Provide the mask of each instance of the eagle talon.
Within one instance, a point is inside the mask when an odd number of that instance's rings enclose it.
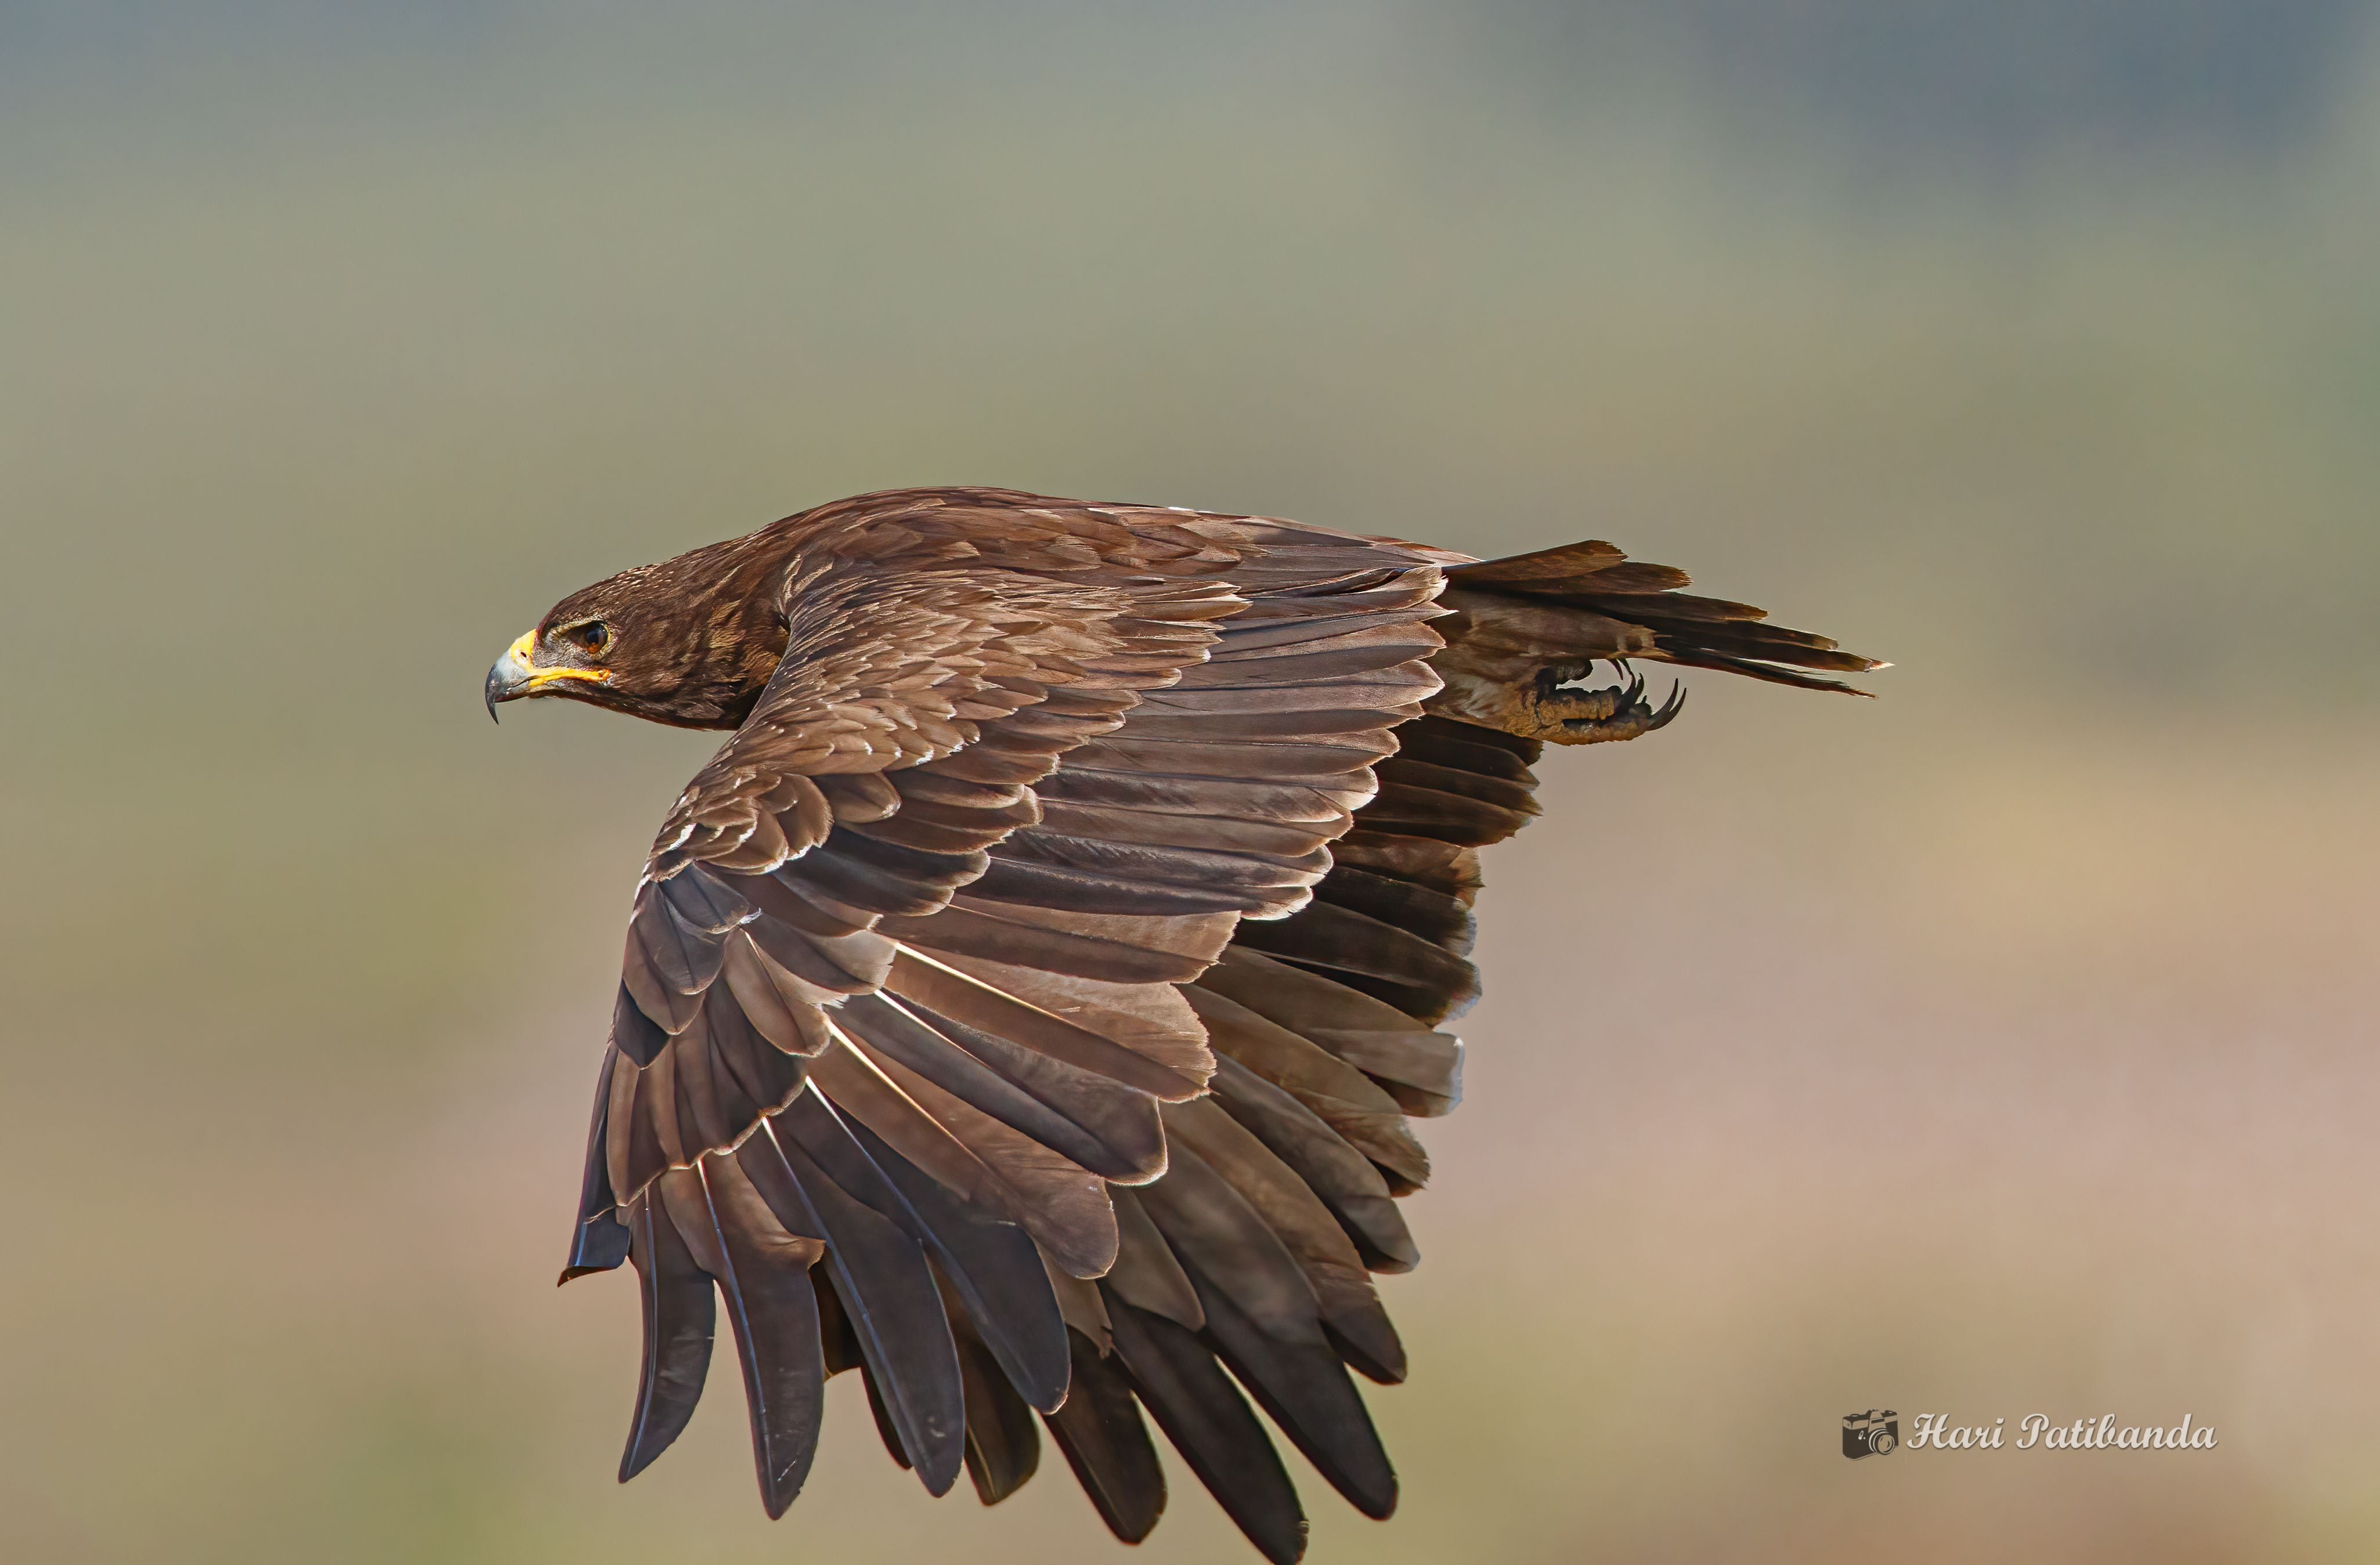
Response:
[[[1542,726],[1537,736],[1565,745],[1626,741],[1668,725],[1682,709],[1685,692],[1682,683],[1676,685],[1659,708],[1651,707],[1644,698],[1646,683],[1644,674],[1615,661],[1622,668],[1626,683],[1620,687],[1584,692],[1555,691],[1539,702],[1534,716]]]
[[[1647,676],[1627,657],[1598,657],[1527,662],[1490,678],[1471,678],[1461,664],[1451,665],[1458,680],[1431,710],[1464,722],[1477,722],[1520,737],[1568,745],[1625,741],[1667,725],[1683,706],[1683,686],[1675,686],[1658,709],[1646,701]],[[1593,689],[1583,685],[1607,661],[1620,683]]]
[[[1624,660],[1614,660],[1615,669],[1625,683],[1618,695],[1617,710],[1623,712],[1638,705],[1646,683],[1643,674]]]

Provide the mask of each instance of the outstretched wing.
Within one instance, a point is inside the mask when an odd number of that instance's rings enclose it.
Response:
[[[989,533],[944,512],[931,567],[848,550],[794,584],[787,653],[751,716],[672,809],[637,896],[568,1274],[634,1261],[643,1287],[646,1352],[623,1477],[643,1467],[681,1430],[701,1389],[721,1296],[742,1359],[764,1500],[781,1512],[808,1473],[827,1373],[861,1368],[887,1445],[938,1494],[966,1466],[990,1501],[1033,1471],[1037,1408],[1120,1532],[1153,1523],[1162,1485],[1113,1361],[1187,1450],[1213,1445],[1173,1426],[1174,1411],[1212,1423],[1214,1365],[1165,1334],[1208,1314],[1209,1277],[1245,1271],[1212,1247],[1244,1242],[1231,1207],[1235,1122],[1200,1098],[1215,1067],[1201,1016],[1175,986],[1204,974],[1245,915],[1283,916],[1305,903],[1403,722],[1429,693],[1436,568],[1396,548],[1233,519],[1019,507],[1001,497]],[[1320,1330],[1299,1262],[1279,1242],[1257,1325]],[[1055,537],[1077,575],[1006,571],[998,550],[946,544],[1023,530]],[[1209,1241],[1202,1268],[1162,1259]],[[1200,1394],[1151,1391],[1171,1372]]]
[[[1330,849],[1334,862],[1305,906],[1278,920],[1243,920],[1218,961],[1184,988],[1217,1057],[1208,1096],[1161,1108],[1172,1159],[1163,1179],[1115,1196],[1126,1243],[1096,1290],[1099,1311],[1073,1325],[1075,1389],[1050,1426],[1111,1528],[1128,1541],[1145,1535],[1163,1506],[1164,1487],[1135,1403],[1144,1406],[1232,1519],[1269,1559],[1296,1559],[1306,1534],[1301,1500],[1248,1400],[1252,1398],[1344,1498],[1373,1518],[1393,1510],[1398,1485],[1349,1370],[1387,1384],[1404,1377],[1405,1353],[1372,1288],[1370,1273],[1410,1270],[1419,1255],[1395,1200],[1426,1181],[1429,1163],[1407,1122],[1449,1111],[1460,1097],[1461,1043],[1437,1026],[1476,996],[1470,906],[1479,884],[1476,847],[1510,835],[1533,816],[1535,743],[1429,715],[1399,727],[1400,753],[1375,765],[1378,789]]]

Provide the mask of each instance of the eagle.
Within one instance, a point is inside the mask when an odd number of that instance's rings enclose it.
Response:
[[[566,596],[492,667],[485,702],[565,698],[674,726],[732,731],[667,812],[636,889],[563,1280],[632,1263],[642,1300],[642,1355],[620,1480],[646,1468],[685,1428],[705,1385],[722,1301],[741,1368],[762,1504],[781,1516],[811,1470],[828,1377],[856,1369],[889,1453],[939,1497],[965,1472],[988,1506],[1034,1475],[1045,1429],[1110,1530],[1128,1544],[1149,1535],[1168,1499],[1149,1420],[1265,1559],[1298,1559],[1307,1531],[1300,1498],[1257,1408],[1358,1511],[1388,1518],[1399,1486],[1354,1378],[1395,1384],[1408,1361],[1373,1282],[1420,1259],[1399,1200],[1425,1184],[1430,1163],[1410,1123],[1458,1103],[1463,1046],[1444,1026],[1479,996],[1471,953],[1481,850],[1528,823],[1542,746],[1631,740],[1675,719],[1683,693],[1652,705],[1638,662],[1670,663],[1826,691],[1878,664],[1592,540],[1500,560],[1273,518],[944,487],[879,492],[826,504]]]

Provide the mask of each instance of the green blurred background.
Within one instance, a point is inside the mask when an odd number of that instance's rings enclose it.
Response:
[[[1873,704],[1697,677],[1685,721],[1645,743],[1548,758],[1548,820],[1491,859],[1466,1108],[1426,1128],[1441,1176],[1412,1211],[1427,1263],[1385,1288],[1415,1355],[1412,1382],[1372,1398],[1408,1492],[1382,1527],[1308,1483],[1318,1561],[1828,1559],[1894,1547],[1931,1560],[2366,1559],[2380,1554],[2380,28],[2350,0],[1713,0],[1263,6],[42,3],[0,0],[0,792],[8,831],[0,1316],[0,1558],[31,1561],[1095,1559],[1119,1557],[1058,1462],[1006,1507],[929,1501],[886,1460],[847,1381],[808,1495],[780,1524],[760,1516],[731,1368],[676,1450],[627,1489],[611,1482],[633,1386],[637,1304],[619,1277],[553,1291],[627,895],[652,824],[711,741],[554,705],[484,719],[487,662],[565,590],[850,491],[956,481],[1274,514],[1497,552],[1597,535],[1895,662]],[[1865,1408],[2215,1425],[2215,1451],[1837,1454],[1837,1419]],[[1148,1560],[1251,1559],[1184,1478]]]

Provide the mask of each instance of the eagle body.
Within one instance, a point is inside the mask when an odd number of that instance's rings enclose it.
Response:
[[[1442,1027],[1478,995],[1470,953],[1480,850],[1530,819],[1541,746],[1632,738],[1670,721],[1680,698],[1650,707],[1632,659],[1722,670],[1812,688],[1877,665],[1592,541],[1500,561],[1267,518],[951,488],[861,495],[594,585],[562,601],[490,671],[487,701],[563,696],[669,724],[734,731],[664,819],[633,904],[565,1279],[634,1263],[646,1344],[621,1478],[647,1466],[683,1429],[703,1388],[722,1300],[743,1375],[763,1504],[775,1516],[799,1493],[818,1443],[825,1379],[857,1369],[887,1449],[939,1496],[965,1471],[990,1505],[1034,1474],[1045,1429],[1116,1536],[1147,1536],[1167,1498],[1150,1421],[1267,1559],[1303,1553],[1305,1512],[1253,1402],[1359,1510],[1387,1517],[1398,1486],[1353,1378],[1402,1379],[1406,1356],[1372,1283],[1419,1260],[1398,1202],[1429,1173],[1408,1121],[1447,1111],[1460,1097],[1461,1044]],[[1579,688],[1603,661],[1621,683]]]

